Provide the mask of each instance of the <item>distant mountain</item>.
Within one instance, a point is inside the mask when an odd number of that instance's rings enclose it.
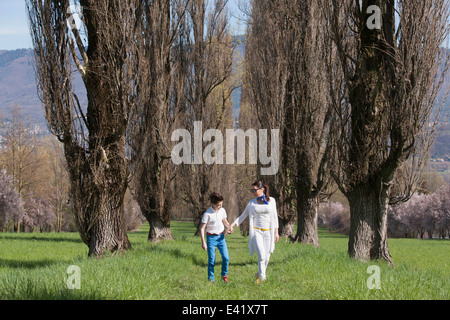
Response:
[[[46,122],[41,102],[38,95],[37,83],[34,68],[34,55],[32,49],[19,49],[10,51],[0,51],[0,111],[8,117],[11,105],[20,105],[25,113],[29,118],[32,123],[45,126]],[[84,88],[81,77],[76,73],[73,82],[74,91],[82,98],[86,95],[83,92]]]
[[[10,106],[14,104],[20,105],[33,122],[43,123],[45,121],[37,93],[36,81],[33,64],[33,53],[31,49],[19,49],[17,50],[0,52],[0,112],[4,112],[9,115]]]

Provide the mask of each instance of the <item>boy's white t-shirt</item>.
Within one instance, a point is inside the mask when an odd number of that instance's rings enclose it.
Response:
[[[216,234],[220,234],[225,231],[224,230],[225,228],[223,223],[222,220],[227,218],[226,212],[224,208],[220,208],[217,212],[211,207],[203,214],[202,220],[201,222],[206,224],[206,231],[207,233]]]

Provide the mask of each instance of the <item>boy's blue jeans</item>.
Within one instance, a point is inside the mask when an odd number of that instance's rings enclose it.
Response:
[[[214,281],[215,252],[216,248],[217,247],[222,257],[222,264],[221,277],[226,276],[228,272],[229,258],[227,246],[225,240],[225,236],[223,232],[222,234],[218,235],[207,235],[206,237],[208,257],[208,280]]]

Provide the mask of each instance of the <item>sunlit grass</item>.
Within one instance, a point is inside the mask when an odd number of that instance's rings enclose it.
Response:
[[[227,285],[219,278],[221,261],[220,255],[216,254],[216,284],[207,282],[207,253],[201,249],[201,240],[193,235],[195,230],[192,223],[173,223],[172,229],[175,240],[154,244],[147,241],[148,225],[144,226],[141,231],[128,234],[133,247],[129,252],[107,256],[97,259],[87,257],[88,248],[80,241],[78,233],[44,233],[22,234],[0,233],[0,299],[238,299],[272,300],[276,299],[449,299],[450,278],[449,263],[450,242],[437,240],[389,239],[389,245],[396,268],[392,268],[381,262],[364,263],[350,259],[346,253],[348,240],[345,236],[320,230],[320,248],[291,243],[282,239],[278,242],[267,271],[268,280],[259,286],[254,283],[254,275],[257,270],[257,258],[248,256],[248,238],[243,237],[237,232],[227,237],[230,259],[229,277],[231,282]],[[79,266],[81,289],[67,289],[67,268],[71,265]],[[371,275],[367,271],[368,266],[376,264],[380,269],[381,289],[368,290],[367,280]]]

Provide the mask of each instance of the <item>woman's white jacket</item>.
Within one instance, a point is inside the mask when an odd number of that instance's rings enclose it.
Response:
[[[240,225],[248,216],[249,220],[249,253],[251,257],[256,250],[254,243],[254,239],[255,231],[253,223],[255,212],[255,206],[261,206],[266,204],[258,204],[256,198],[249,201],[244,211],[234,222],[236,225]],[[275,247],[275,228],[279,228],[278,219],[275,198],[271,197],[268,205],[270,213],[270,232],[270,245],[269,252],[272,253]]]

